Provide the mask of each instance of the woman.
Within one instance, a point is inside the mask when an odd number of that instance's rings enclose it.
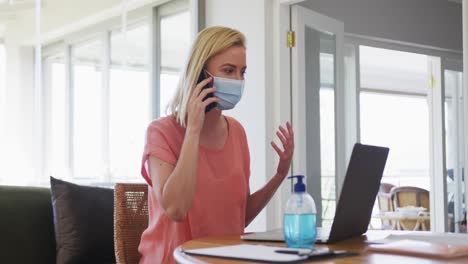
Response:
[[[277,134],[283,145],[283,151],[272,141],[272,146],[279,156],[279,162],[276,173],[264,187],[252,195],[249,190],[250,160],[246,136],[243,127],[233,118],[222,115],[222,110],[231,109],[240,99],[242,94],[246,67],[245,38],[239,31],[223,27],[210,27],[199,33],[192,49],[175,97],[170,105],[171,115],[152,122],[148,128],[142,168],[142,174],[149,185],[149,225],[142,236],[139,248],[142,257],[140,263],[167,263],[174,262],[172,255],[176,247],[189,240],[201,237],[234,234],[242,234],[245,228],[266,205],[288,173],[294,149],[293,130],[288,122],[286,129],[280,126]]]

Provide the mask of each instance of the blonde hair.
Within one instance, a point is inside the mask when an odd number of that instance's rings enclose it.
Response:
[[[167,107],[167,112],[175,117],[177,121],[182,127],[186,127],[187,107],[188,102],[197,84],[198,79],[207,62],[214,56],[226,49],[235,46],[240,46],[245,47],[245,36],[237,30],[225,27],[216,26],[203,29],[198,35],[192,47],[186,64],[181,75],[175,95]]]

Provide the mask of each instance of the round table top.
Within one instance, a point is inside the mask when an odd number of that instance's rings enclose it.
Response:
[[[317,244],[316,247],[328,247],[333,250],[345,250],[357,253],[360,255],[346,257],[330,258],[318,261],[302,262],[300,263],[354,264],[377,263],[389,264],[398,263],[427,264],[468,263],[468,257],[455,258],[449,259],[435,259],[412,256],[393,255],[367,251],[368,244],[366,240],[382,239],[391,233],[409,233],[406,231],[369,231],[366,235],[327,245]],[[194,264],[215,263],[224,264],[247,263],[259,263],[257,262],[252,262],[229,259],[188,255],[182,250],[206,248],[218,246],[223,246],[241,244],[258,244],[276,246],[285,246],[285,244],[280,242],[269,242],[247,241],[241,240],[239,235],[227,236],[201,238],[189,241],[177,248],[174,252],[174,256],[177,263],[186,264]]]

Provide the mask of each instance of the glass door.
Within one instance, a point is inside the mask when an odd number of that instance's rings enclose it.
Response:
[[[292,48],[292,120],[296,135],[296,152],[294,156],[293,173],[306,175],[307,189],[314,199],[317,207],[317,226],[331,227],[335,211],[335,203],[344,172],[345,166],[345,157],[344,142],[338,140],[344,139],[343,110],[343,41],[344,27],[342,23],[301,6],[292,6],[292,27],[297,45]]]
[[[463,72],[454,70],[444,70],[445,88],[445,99],[444,103],[445,111],[445,140],[446,162],[447,173],[446,177],[447,185],[447,219],[449,232],[461,232],[466,233],[466,210],[464,198],[464,146],[464,124],[463,120],[464,116],[463,109],[464,105],[463,94],[463,82],[462,80]]]

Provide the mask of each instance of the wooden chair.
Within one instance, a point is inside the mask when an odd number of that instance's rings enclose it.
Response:
[[[381,183],[377,197],[379,208],[380,213],[390,212],[394,211],[393,203],[391,195],[391,191],[395,186],[395,185],[387,183]],[[382,229],[392,229],[392,223],[388,220],[382,219]]]
[[[138,263],[141,256],[138,251],[141,235],[148,225],[148,186],[145,184],[130,184],[118,183],[115,186],[114,201],[114,238],[116,261],[117,264],[134,264]]]
[[[409,186],[405,186],[401,187],[397,187],[393,188],[391,192],[393,203],[394,209],[401,207],[408,206],[423,207],[427,209],[425,212],[429,212],[430,208],[429,191],[421,188]],[[418,220],[400,220],[400,226],[405,230],[412,230],[417,229]],[[430,220],[426,220],[422,222],[428,231],[430,228]]]

